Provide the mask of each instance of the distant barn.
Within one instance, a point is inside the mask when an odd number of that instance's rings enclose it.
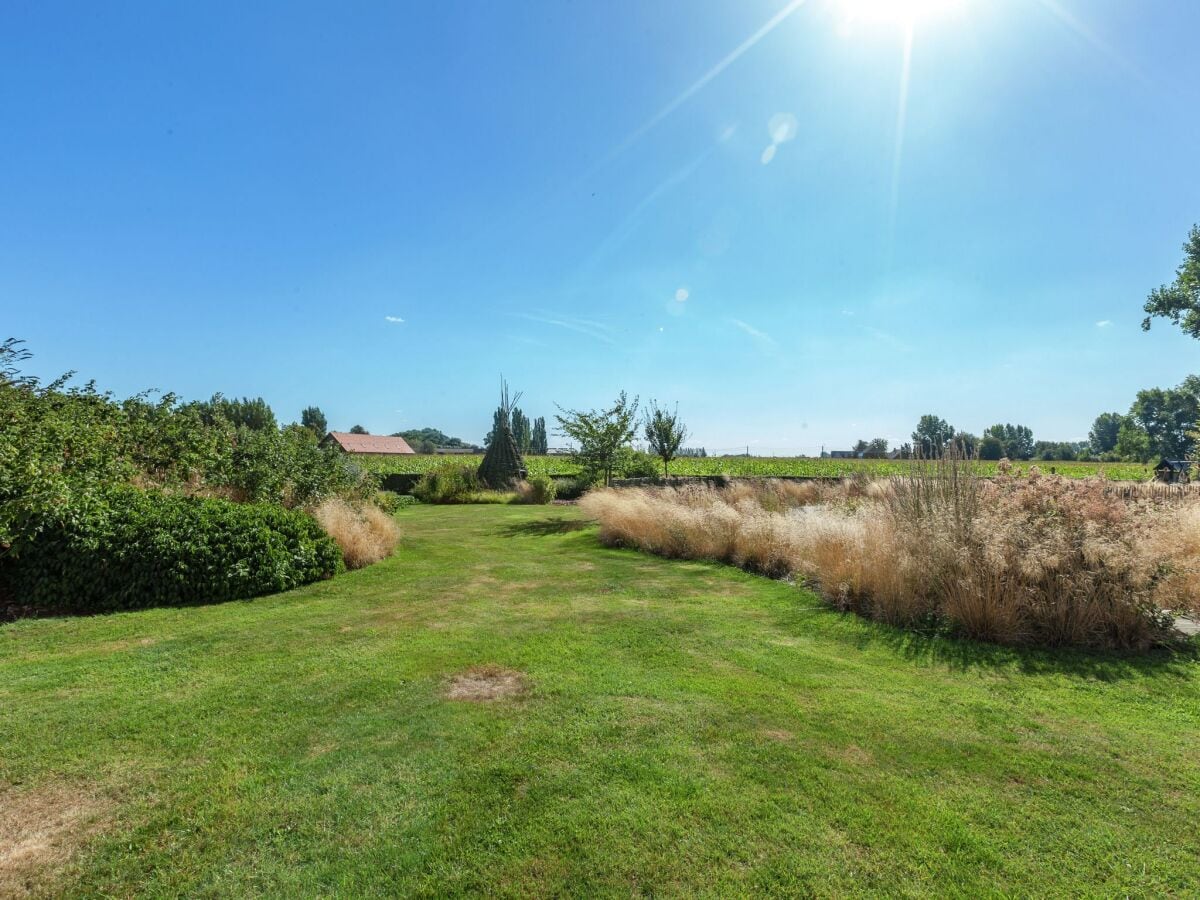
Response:
[[[321,442],[321,446],[329,446],[336,447],[347,453],[356,454],[391,455],[414,454],[415,452],[403,437],[361,434],[330,431]]]
[[[1155,481],[1170,483],[1190,483],[1190,474],[1191,462],[1186,460],[1171,460],[1163,458],[1154,468]]]

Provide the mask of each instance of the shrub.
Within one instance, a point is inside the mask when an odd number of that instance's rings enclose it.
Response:
[[[658,458],[648,453],[633,450],[628,452],[622,462],[621,470],[623,478],[660,478],[662,474],[662,463]]]
[[[475,467],[468,464],[447,462],[424,474],[413,489],[413,493],[420,501],[428,503],[468,503],[481,489]]]
[[[591,485],[585,480],[577,478],[554,479],[556,499],[565,500],[577,500],[585,494]]]
[[[44,530],[18,557],[5,558],[0,573],[14,598],[22,604],[53,610],[91,612],[242,599],[281,591],[334,575],[341,567],[341,552],[310,515],[265,504],[237,504],[222,500],[174,496],[128,487],[112,488],[87,514]]]
[[[386,490],[379,490],[372,496],[371,501],[377,508],[388,514],[393,514],[405,504],[405,500],[412,501],[412,496],[402,495],[395,492]]]
[[[346,568],[355,569],[370,565],[392,555],[400,539],[400,529],[391,515],[374,505],[353,506],[337,498],[332,498],[325,501],[313,511],[314,518],[340,548]]]
[[[517,502],[529,504],[545,505],[553,501],[556,495],[556,484],[550,476],[542,474],[532,476],[527,480],[518,484],[517,489]]]

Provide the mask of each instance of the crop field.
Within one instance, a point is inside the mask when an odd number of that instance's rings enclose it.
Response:
[[[670,464],[673,476],[722,475],[749,477],[842,477],[862,473],[875,476],[902,474],[912,466],[912,461],[897,460],[837,459],[804,457],[715,457],[681,458]],[[1055,462],[1030,462],[1015,463],[1014,471],[1027,472],[1035,465],[1044,473],[1053,472],[1067,477],[1084,478],[1098,475],[1115,481],[1149,481],[1153,475],[1151,466],[1135,463]],[[403,456],[365,456],[358,459],[369,469],[385,474],[421,474],[444,463],[456,461],[478,465],[482,455],[441,456],[435,455],[407,455]],[[530,474],[569,475],[578,474],[579,466],[571,456],[556,455],[552,456],[525,456],[525,462]],[[980,463],[988,474],[995,474],[997,463]]]

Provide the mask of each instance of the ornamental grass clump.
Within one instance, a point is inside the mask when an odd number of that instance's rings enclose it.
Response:
[[[312,515],[324,530],[334,541],[341,551],[346,568],[353,570],[373,564],[392,555],[400,539],[400,530],[394,518],[376,505],[366,504],[356,506],[332,497],[313,510]]]
[[[1099,480],[1083,481],[1037,475],[984,478],[974,462],[950,457],[915,465],[910,474],[883,481],[788,487],[785,483],[738,483],[726,488],[704,487],[610,490],[588,494],[580,506],[600,523],[601,539],[669,556],[719,560],[772,576],[793,576],[813,585],[833,606],[900,627],[943,627],[973,638],[1007,644],[1143,649],[1173,638],[1173,615],[1200,609],[1200,503],[1124,496]]]

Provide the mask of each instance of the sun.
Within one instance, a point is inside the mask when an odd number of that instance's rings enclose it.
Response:
[[[912,27],[918,22],[957,11],[963,6],[964,0],[836,0],[835,5],[848,24],[860,23],[871,24],[894,24]]]

